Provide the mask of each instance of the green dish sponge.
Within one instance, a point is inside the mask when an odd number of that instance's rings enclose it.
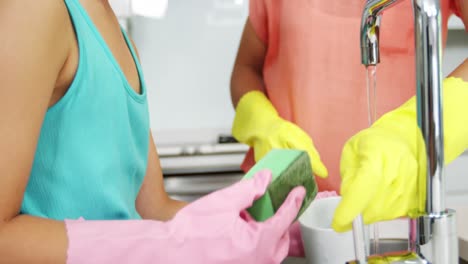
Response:
[[[265,193],[262,197],[254,202],[252,206],[247,210],[256,221],[264,221],[273,216],[280,207],[288,195],[291,190],[298,186],[304,186],[306,190],[306,195],[296,219],[303,213],[314,199],[318,191],[318,188],[313,175],[309,157],[306,152],[297,150],[281,149],[273,149],[253,167],[248,172],[243,179],[250,179],[259,171],[266,169],[270,170],[272,174],[272,180]]]

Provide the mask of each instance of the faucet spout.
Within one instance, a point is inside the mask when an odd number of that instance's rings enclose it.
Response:
[[[360,38],[361,44],[361,59],[362,63],[366,66],[372,66],[376,65],[380,63],[379,40],[379,32],[382,12],[389,7],[401,2],[403,0],[367,0],[362,16],[361,25],[361,34]]]
[[[442,14],[440,6],[440,0],[412,0],[413,7],[415,35],[416,75],[417,120],[419,129],[424,141],[425,158],[427,162],[426,184],[425,188],[419,191],[425,199],[425,211],[420,213],[424,215],[416,220],[411,220],[409,242],[409,248],[418,255],[435,264],[443,263],[452,264],[458,263],[458,242],[455,227],[455,211],[445,208],[444,158],[442,92],[442,53],[441,20]],[[367,66],[376,65],[380,62],[379,41],[379,34],[382,13],[387,9],[394,6],[404,0],[367,0],[362,16],[360,37],[361,47],[361,62]]]

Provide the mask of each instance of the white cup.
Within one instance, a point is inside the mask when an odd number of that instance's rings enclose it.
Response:
[[[348,261],[355,260],[355,256],[353,235],[352,231],[341,233],[335,232],[331,227],[331,225],[335,210],[342,197],[329,197],[313,201],[309,207],[299,219],[306,258],[308,264],[343,264]],[[368,231],[366,227],[366,239],[368,242]]]

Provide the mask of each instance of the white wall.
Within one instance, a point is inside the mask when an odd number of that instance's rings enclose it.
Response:
[[[153,20],[139,17],[132,20],[131,27],[132,34],[139,49],[147,83],[150,106],[152,127],[155,131],[158,139],[163,141],[175,131],[211,130],[229,132],[234,114],[230,99],[229,86],[231,72],[244,23],[247,16],[248,8],[248,0],[199,0],[195,1],[177,0],[170,0],[165,18]],[[181,140],[187,140],[195,135],[191,132],[187,132]]]
[[[468,206],[468,155],[464,154],[452,163],[446,167],[446,191],[447,195],[446,198],[446,202],[447,206],[451,207],[456,206]]]
[[[447,44],[444,55],[444,62],[443,67],[444,75],[447,75],[468,57],[468,34],[463,30],[450,30],[448,37]]]
[[[448,206],[459,206],[461,205],[468,206],[468,155],[466,153],[451,164],[447,166],[446,171],[447,179],[446,184],[447,196],[446,198]],[[444,56],[444,64],[443,66],[444,74],[447,75],[462,62],[468,57],[468,34],[463,30],[453,30],[449,32],[448,41]]]

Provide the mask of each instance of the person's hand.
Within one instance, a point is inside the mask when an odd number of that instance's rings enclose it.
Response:
[[[353,137],[346,143],[342,153],[341,164],[341,172],[342,180],[341,191],[342,199],[335,213],[332,227],[337,231],[346,231],[352,228],[352,220],[361,213],[366,224],[380,221],[393,219],[413,213],[423,212],[425,197],[425,160],[423,156],[422,138],[419,142],[420,150],[416,151],[416,120],[411,117],[406,123],[410,126],[403,137],[394,130],[378,126],[363,130]],[[411,122],[415,122],[411,129]]]
[[[271,173],[267,171],[260,171],[253,179],[241,181],[234,185],[208,195],[188,205],[179,211],[171,221],[164,223],[153,221],[67,221],[67,229],[69,237],[68,264],[77,263],[177,263],[210,264],[270,264],[281,263],[288,254],[289,246],[289,229],[301,206],[305,195],[305,190],[302,186],[293,189],[283,204],[274,216],[264,222],[255,222],[246,211],[253,202],[264,194],[271,179]]]
[[[309,135],[296,125],[288,121],[281,118],[271,103],[263,93],[258,91],[251,91],[244,95],[240,100],[237,106],[232,131],[233,136],[239,141],[253,147],[254,151],[255,161],[258,161],[273,149],[296,149],[306,151],[310,158],[313,171],[317,176],[324,178],[328,176],[327,169],[321,160],[312,140]]]
[[[198,200],[184,208],[177,214],[172,224],[176,226],[185,226],[190,223],[191,228],[178,229],[180,237],[197,237],[197,251],[203,252],[204,257],[200,263],[280,263],[288,254],[290,241],[289,236],[289,229],[298,213],[305,195],[305,190],[302,186],[293,189],[283,204],[273,217],[263,222],[256,222],[245,210],[251,206],[253,202],[264,194],[271,179],[271,173],[265,170],[256,174],[252,180],[244,180],[235,185],[214,193]],[[216,249],[216,255],[209,256],[212,249]]]
[[[344,146],[341,159],[341,171],[342,181],[341,190],[342,200],[336,210],[332,226],[337,231],[345,231],[351,229],[352,221],[358,214],[362,214],[366,224],[406,216],[416,216],[424,213],[426,194],[426,160],[424,144],[416,119],[416,103],[414,97],[402,106],[386,114],[368,129],[364,129],[351,138]],[[444,137],[445,162],[449,163],[461,154],[468,146],[468,103],[468,84],[457,78],[449,78],[444,81]]]

